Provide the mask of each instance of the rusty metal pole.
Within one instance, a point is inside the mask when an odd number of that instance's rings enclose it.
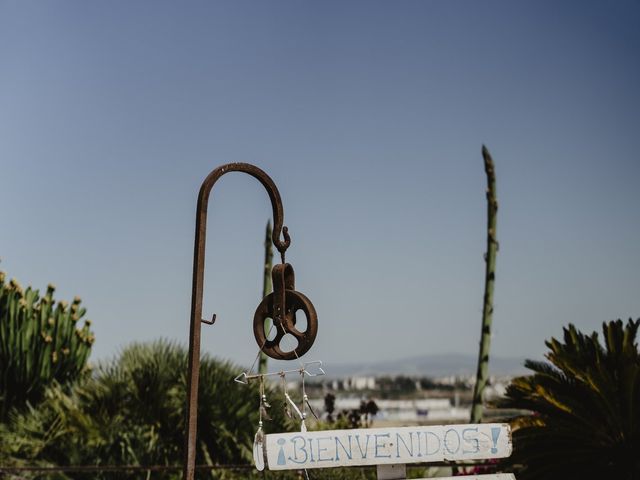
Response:
[[[263,286],[262,297],[263,299],[271,293],[273,292],[272,272],[273,264],[273,255],[271,238],[272,232],[272,228],[269,220],[266,227],[264,247],[265,245],[265,254],[263,278]],[[262,374],[267,373],[267,367],[268,357],[265,352],[260,352],[259,361],[258,372]],[[272,324],[271,318],[265,322],[265,330],[270,331]]]
[[[193,480],[195,472],[198,392],[200,361],[201,322],[211,324],[215,323],[215,313],[211,320],[203,320],[202,313],[205,255],[207,211],[209,196],[216,181],[223,175],[230,172],[244,172],[254,177],[261,183],[268,193],[272,205],[274,226],[272,234],[272,241],[280,253],[284,264],[284,254],[290,243],[290,239],[286,228],[283,224],[284,214],[280,194],[271,178],[263,171],[254,165],[243,163],[230,163],[214,169],[205,179],[200,189],[197,204],[193,271],[188,371],[188,382],[186,424],[186,433],[184,455],[183,480]],[[279,240],[282,233],[284,240]]]

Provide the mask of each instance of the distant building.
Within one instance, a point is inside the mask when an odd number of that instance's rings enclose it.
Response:
[[[462,408],[452,405],[450,398],[432,398],[430,399],[396,400],[376,400],[379,411],[375,418],[376,422],[410,423],[421,422],[448,422],[468,419],[470,412],[469,408]],[[359,397],[344,397],[335,399],[335,412],[359,409],[363,399]],[[324,399],[313,399],[309,402],[316,411],[322,412],[324,408]]]

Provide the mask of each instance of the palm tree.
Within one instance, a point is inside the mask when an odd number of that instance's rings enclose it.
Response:
[[[46,401],[26,415],[17,415],[12,426],[26,439],[21,452],[13,452],[14,457],[29,455],[31,459],[54,465],[181,465],[185,430],[187,355],[186,349],[169,341],[157,341],[149,344],[134,344],[128,347],[113,361],[98,367],[93,377],[78,384],[70,393],[58,388],[48,389]],[[253,438],[258,422],[259,393],[256,385],[244,386],[232,381],[241,369],[228,363],[215,360],[205,355],[202,359],[200,375],[198,442],[198,464],[228,464],[251,463]],[[276,395],[268,392],[271,421],[264,422],[267,432],[285,431],[283,408]],[[94,479],[148,478],[148,474],[95,474]],[[174,474],[154,473],[153,479],[179,478]],[[87,474],[81,474],[76,478],[87,478]]]
[[[640,355],[636,341],[640,320],[630,320],[625,324],[620,320],[603,323],[604,346],[599,341],[598,334],[585,335],[571,325],[564,329],[564,342],[553,339],[545,343],[550,350],[546,356],[550,363],[527,360],[526,365],[535,374],[514,379],[507,389],[505,401],[500,402],[502,407],[528,410],[534,413],[513,419],[514,439],[514,453],[508,462],[523,467],[517,476],[519,480],[579,478],[583,480],[597,479],[640,480]]]

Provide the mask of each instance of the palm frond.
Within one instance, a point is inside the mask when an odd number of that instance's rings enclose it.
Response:
[[[533,415],[519,417],[512,420],[514,435],[514,453],[508,461],[513,467],[523,466],[516,476],[520,480],[550,480],[572,478],[591,479],[614,478],[624,480],[637,480],[640,476],[640,357],[636,340],[640,319],[625,324],[620,320],[603,323],[603,344],[600,343],[598,334],[585,335],[571,325],[563,329],[563,342],[553,338],[546,343],[549,350],[546,356],[550,363],[527,361],[526,366],[533,371],[533,375],[515,378],[508,387],[501,406],[532,411]]]

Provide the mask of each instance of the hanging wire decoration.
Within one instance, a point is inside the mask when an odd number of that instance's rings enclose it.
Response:
[[[238,383],[247,384],[252,380],[266,377],[278,376],[282,377],[286,375],[286,374],[297,373],[304,377],[304,376],[313,377],[326,375],[324,369],[322,368],[323,362],[319,360],[303,363],[301,368],[294,369],[262,374],[254,374],[243,372],[233,379]]]
[[[259,472],[265,469],[265,434],[263,428],[263,418],[270,419],[266,410],[272,406],[267,402],[265,391],[265,378],[279,376],[284,400],[283,404],[285,416],[289,418],[294,418],[292,412],[296,413],[301,423],[301,432],[307,432],[306,420],[307,416],[306,412],[307,406],[317,421],[318,417],[311,407],[305,388],[305,377],[313,377],[325,375],[322,361],[300,362],[300,368],[261,374],[252,373],[261,351],[260,349],[255,361],[248,372],[243,372],[234,378],[235,382],[248,386],[251,381],[258,380],[260,396],[259,407],[259,418],[258,429],[254,438],[253,451],[254,465]],[[302,403],[300,409],[288,393],[286,378],[287,374],[299,374],[301,378],[302,394]],[[307,479],[308,477],[307,470],[303,470]]]
[[[205,179],[200,189],[197,202],[190,327],[187,402],[187,419],[184,455],[183,480],[193,480],[195,473],[198,393],[200,362],[201,324],[213,325],[217,319],[214,313],[210,321],[202,317],[206,236],[207,212],[209,197],[214,185],[220,177],[229,172],[242,172],[250,175],[258,180],[266,190],[272,204],[273,220],[272,242],[281,255],[281,264],[275,265],[272,270],[274,292],[264,298],[257,308],[253,320],[253,331],[260,351],[274,359],[285,360],[298,359],[302,367],[293,371],[303,375],[313,376],[324,373],[320,363],[315,374],[309,372],[299,359],[311,348],[317,335],[318,321],[314,306],[306,296],[295,290],[295,279],[293,267],[285,261],[285,252],[292,242],[287,228],[284,224],[284,213],[280,194],[274,182],[266,173],[256,166],[245,163],[230,163],[214,169]],[[306,317],[306,328],[303,332],[296,327],[297,320],[296,315],[301,310]],[[282,341],[289,335],[293,336],[298,344],[292,349],[285,349]],[[274,339],[269,339],[271,331],[265,332],[265,320],[270,318],[273,322],[271,328],[276,328]],[[262,439],[263,435],[259,424],[259,433],[256,437],[256,442]],[[245,373],[243,378],[247,382],[255,376]],[[266,407],[261,392],[261,414]],[[283,376],[291,372],[287,371],[274,374]]]

